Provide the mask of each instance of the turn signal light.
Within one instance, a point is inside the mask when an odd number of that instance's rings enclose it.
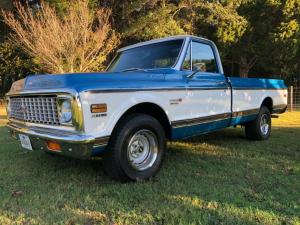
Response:
[[[52,141],[46,141],[47,146],[48,150],[60,152],[61,151],[61,147],[60,144],[57,143]]]
[[[105,104],[92,104],[91,107],[91,112],[94,113],[103,113],[107,112],[107,105]]]

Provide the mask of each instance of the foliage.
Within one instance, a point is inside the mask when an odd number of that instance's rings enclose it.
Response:
[[[41,72],[37,62],[30,57],[23,51],[8,41],[7,41],[0,44],[0,89],[1,91],[0,96],[3,96],[9,89],[12,82],[24,78],[26,75],[38,73],[36,72]]]
[[[99,1],[95,0],[84,0],[89,6],[89,15],[95,19],[97,10],[102,10],[111,12],[108,22],[109,27],[107,37],[102,43],[110,42],[108,47],[99,51],[91,70],[99,70],[103,69],[111,57],[109,53],[113,52],[119,43],[123,46],[141,41],[173,35],[182,34],[191,34],[212,39],[217,45],[221,53],[223,63],[228,75],[239,75],[243,77],[252,76],[268,76],[286,79],[287,83],[292,83],[295,78],[299,80],[300,62],[300,30],[300,0],[270,0],[266,1],[246,0],[226,0],[214,1],[192,0],[106,0]],[[71,10],[78,10],[77,1],[57,0],[44,0],[53,8],[59,21],[64,21],[69,14]],[[75,49],[64,57],[64,66],[69,63],[68,60],[78,63]],[[74,48],[71,40],[66,46]],[[66,71],[79,71],[71,68]],[[37,15],[38,19],[44,17]],[[50,38],[55,40],[58,36]],[[105,48],[108,44],[102,44]],[[81,46],[81,42],[76,46]],[[57,69],[61,72],[65,70]]]
[[[237,42],[244,33],[247,27],[247,23],[246,19],[239,15],[236,10],[236,6],[230,5],[223,5],[218,2],[207,2],[199,1],[182,0],[179,5],[178,8],[179,13],[178,20],[182,21],[182,25],[188,32],[195,35],[204,36],[214,39],[222,45],[226,45]]]
[[[23,7],[19,4],[16,5],[17,16],[10,12],[3,13],[5,23],[14,31],[11,40],[20,46],[30,55],[39,58],[42,67],[46,72],[53,73],[78,72],[83,72],[97,70],[102,67],[107,55],[113,50],[118,43],[118,36],[111,26],[109,20],[111,10],[100,8],[95,11],[89,9],[88,0],[82,0],[70,3],[63,16],[59,16],[54,9],[44,2],[38,11],[33,11],[32,9]]]
[[[215,41],[220,48],[224,64],[230,64],[237,65],[239,69],[239,75],[246,78],[253,67],[263,68],[263,72],[271,73],[275,76],[288,79],[291,76],[297,74],[297,68],[299,72],[299,29],[299,0],[284,0],[257,1],[253,0],[241,1],[235,1],[229,0],[205,2],[200,1],[180,0],[178,7],[179,7],[178,20],[181,21],[183,27],[188,33],[192,33],[198,36],[203,36]],[[262,76],[262,74],[257,75]]]
[[[124,35],[127,37],[134,38],[140,40],[147,40],[157,38],[181,34],[185,33],[183,29],[179,25],[177,21],[173,17],[173,12],[171,8],[165,7],[159,7],[159,8],[149,11],[146,15],[141,17],[133,23],[131,25]]]
[[[277,47],[273,49],[273,54],[277,57],[273,59],[273,63],[278,66],[269,70],[273,73],[279,73],[283,78],[288,79],[292,82],[296,78],[300,79],[299,73],[300,69],[300,60],[299,62],[300,54],[300,0],[288,0],[283,4],[281,5],[282,11],[282,19],[280,23],[276,28],[276,32],[272,33],[273,46]],[[268,63],[271,64],[271,62]]]
[[[279,119],[274,119],[272,134],[268,141],[258,142],[251,142],[244,138],[242,128],[228,129],[210,134],[201,136],[185,141],[170,143],[161,170],[154,179],[144,182],[123,184],[110,180],[103,172],[101,160],[83,161],[48,155],[41,150],[26,152],[21,150],[17,141],[8,136],[7,131],[4,127],[0,127],[0,224],[106,224],[250,224],[279,225],[286,224],[295,225],[300,223],[299,205],[300,173],[299,151],[300,147],[299,139],[300,133],[300,112],[282,114]],[[0,125],[5,123],[0,114]]]
[[[11,10],[13,7],[12,1],[8,0],[1,0],[0,3],[0,8],[2,9],[6,9]]]

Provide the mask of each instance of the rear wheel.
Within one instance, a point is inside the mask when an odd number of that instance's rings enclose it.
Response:
[[[164,129],[156,119],[150,116],[143,114],[132,114],[122,119],[122,120],[113,133],[109,144],[109,148],[103,159],[105,172],[111,177],[119,181],[140,180],[149,179],[157,173],[161,165],[166,146],[166,141]]]
[[[245,129],[246,137],[251,140],[265,140],[269,138],[271,131],[271,116],[270,111],[266,106],[262,106],[259,113],[257,117],[254,121],[248,122],[250,123],[245,124]]]

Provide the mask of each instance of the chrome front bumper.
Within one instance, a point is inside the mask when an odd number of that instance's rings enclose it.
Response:
[[[53,129],[37,127],[29,127],[19,124],[10,122],[6,125],[9,131],[14,138],[18,139],[18,134],[23,134],[27,135],[30,139],[32,146],[34,150],[42,150],[62,155],[78,158],[87,158],[98,155],[105,151],[109,140],[109,136],[105,137],[98,138],[93,136],[77,133],[73,131],[65,131]],[[47,147],[46,141],[54,141],[60,144],[62,150],[58,152],[49,150]]]

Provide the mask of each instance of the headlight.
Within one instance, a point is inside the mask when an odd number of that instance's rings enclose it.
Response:
[[[71,123],[72,121],[72,110],[71,103],[69,99],[61,99],[60,103],[59,112],[59,117],[60,123],[66,124],[67,123]]]

